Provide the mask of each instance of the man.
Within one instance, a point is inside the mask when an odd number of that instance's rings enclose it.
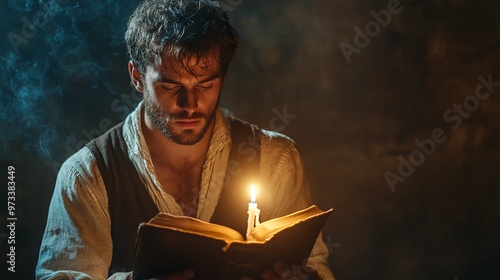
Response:
[[[235,205],[223,206],[234,185],[243,183],[246,175],[258,176],[261,186],[267,186],[262,195],[261,219],[266,220],[299,210],[311,204],[299,154],[292,140],[275,132],[260,130],[225,115],[218,107],[220,95],[226,72],[238,44],[237,32],[230,26],[226,13],[214,2],[203,0],[146,0],[138,7],[130,19],[125,37],[130,59],[128,67],[132,84],[143,96],[143,100],[125,121],[91,142],[66,161],[59,172],[50,208],[36,272],[39,279],[130,279],[133,262],[133,248],[138,224],[151,218],[160,211],[178,215],[192,216],[202,220],[231,225],[231,214]],[[310,279],[334,279],[327,265],[328,251],[319,236],[306,267],[279,263],[262,273],[262,279],[275,279],[285,277],[298,277]],[[196,271],[187,270],[165,276],[164,279],[190,279],[196,275]],[[256,160],[259,172],[253,167]]]

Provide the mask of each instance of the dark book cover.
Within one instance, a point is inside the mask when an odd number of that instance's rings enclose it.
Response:
[[[193,269],[196,274],[195,279],[237,279],[245,275],[258,278],[263,270],[270,267],[277,261],[300,265],[306,261],[325,222],[333,210],[329,209],[301,219],[292,221],[278,229],[272,224],[272,220],[268,221],[269,228],[266,228],[266,223],[262,223],[256,240],[247,241],[242,238],[238,240],[226,239],[216,235],[166,227],[144,223],[140,224],[137,240],[133,279],[140,279],[157,277],[185,269]],[[207,222],[207,228],[212,225]]]

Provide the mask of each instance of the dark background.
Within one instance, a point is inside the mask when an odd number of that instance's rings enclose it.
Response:
[[[222,105],[233,110],[236,115],[266,128],[275,128],[295,139],[303,155],[314,197],[318,206],[336,208],[323,231],[331,252],[330,260],[336,279],[500,279],[500,233],[499,148],[500,86],[492,87],[493,92],[483,101],[473,97],[480,77],[499,82],[500,51],[500,3],[495,1],[391,1],[385,0],[363,1],[314,0],[307,1],[223,0],[241,37],[241,46],[232,65],[224,88]],[[32,279],[57,169],[65,159],[88,141],[122,119],[138,100],[129,84],[123,38],[126,22],[137,1],[27,1],[1,1],[1,100],[0,104],[2,185],[7,186],[7,165],[16,168],[16,273],[6,272],[7,228],[0,229],[2,279]],[[374,25],[373,11],[387,10],[388,4],[398,7],[384,26]],[[428,144],[425,155],[416,143],[431,138],[435,129],[442,129],[441,143]],[[369,25],[369,41],[355,43],[356,30]],[[287,113],[296,116],[286,124],[271,121],[286,108]],[[39,19],[37,28],[25,28],[36,14],[45,11],[46,16]],[[2,192],[1,220],[6,223],[6,187]],[[341,44],[359,48],[346,59]],[[391,185],[386,178],[387,172],[401,177]],[[412,170],[407,166],[398,171],[401,161],[414,162]],[[12,43],[14,35],[24,36],[21,43]],[[452,111],[464,105],[462,114]],[[484,87],[480,92],[486,96],[488,90]]]

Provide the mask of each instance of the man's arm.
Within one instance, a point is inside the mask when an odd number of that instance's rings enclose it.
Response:
[[[36,273],[37,279],[106,279],[112,256],[112,243],[110,229],[110,219],[107,207],[107,195],[99,172],[88,149],[83,148],[64,163],[59,172],[49,210],[47,223],[40,250]]]
[[[278,133],[264,131],[262,146],[261,174],[267,186],[273,186],[272,203],[268,203],[268,209],[261,209],[263,216],[267,211],[270,216],[265,217],[266,220],[282,216],[305,208],[313,204],[311,197],[302,159],[293,141],[287,137]],[[290,268],[298,277],[302,273],[306,274],[313,268],[324,279],[335,279],[328,264],[328,250],[320,234],[317,239],[306,265],[305,259],[302,264],[296,264]]]

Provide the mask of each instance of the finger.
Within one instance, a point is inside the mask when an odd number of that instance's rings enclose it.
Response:
[[[281,277],[287,277],[291,273],[291,269],[289,265],[283,262],[278,262],[273,265],[273,268],[277,275],[278,275]]]
[[[186,270],[182,270],[178,272],[171,274],[165,276],[160,279],[167,280],[186,280],[191,279],[195,276],[195,272],[193,270],[187,269]],[[152,280],[151,278],[150,280]]]
[[[305,266],[304,268],[307,273],[311,276],[312,276],[311,280],[319,280],[323,279],[321,278],[316,270],[308,266]]]
[[[281,278],[272,270],[266,270],[262,272],[261,276],[262,280],[273,280]]]

